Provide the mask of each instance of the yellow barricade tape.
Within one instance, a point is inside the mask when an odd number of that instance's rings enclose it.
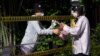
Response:
[[[0,17],[0,21],[8,22],[17,21],[24,21],[37,20],[68,20],[73,18],[75,17],[69,16],[37,16],[39,17],[35,16],[36,17],[28,16],[8,16],[4,17]]]
[[[73,28],[76,26],[75,19],[71,19],[70,27],[71,26]]]
[[[70,46],[66,46],[64,47],[63,47],[52,49],[44,51],[37,52],[31,53],[33,54],[23,55],[16,55],[19,56],[41,56],[51,54],[63,51],[67,50],[71,50],[73,48]]]
[[[37,20],[69,20],[75,18],[71,16],[40,16],[36,17],[28,16],[7,16],[5,17],[0,17],[0,21],[5,22],[11,22],[20,21],[24,21]],[[71,46],[67,46],[69,47],[66,46],[64,47],[63,47],[52,49],[45,51],[39,52],[35,52],[31,54],[27,55],[16,55],[19,56],[39,56],[51,54],[58,52],[65,51],[63,50],[71,49]]]

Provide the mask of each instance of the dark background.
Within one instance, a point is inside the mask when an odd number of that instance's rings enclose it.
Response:
[[[30,16],[31,15],[33,10],[34,10],[34,7],[35,3],[40,3],[41,4],[43,9],[45,13],[45,15],[49,15],[48,11],[49,12],[53,12],[58,11],[60,12],[56,15],[70,15],[70,10],[69,10],[71,6],[70,2],[71,4],[70,0],[0,0],[0,15],[3,16]],[[99,17],[100,13],[100,0],[83,0],[82,4],[83,3],[85,5],[86,15],[88,18],[90,22],[91,26],[91,27],[95,27],[96,24],[100,22],[100,15]]]

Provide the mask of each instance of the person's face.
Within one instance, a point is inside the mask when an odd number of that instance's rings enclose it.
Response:
[[[45,14],[41,12],[38,12],[34,14],[37,16],[43,16]]]
[[[76,19],[78,16],[78,12],[76,11],[71,10],[71,15],[75,17]]]

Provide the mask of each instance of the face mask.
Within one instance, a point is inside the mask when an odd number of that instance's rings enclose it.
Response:
[[[44,16],[44,13],[39,13],[41,12],[34,14],[37,16]]]
[[[72,17],[73,15],[76,19],[78,16],[77,12],[71,11]]]

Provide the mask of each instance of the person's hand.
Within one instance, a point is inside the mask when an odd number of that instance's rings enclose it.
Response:
[[[53,29],[53,33],[57,35],[59,35],[60,31],[59,29]]]
[[[58,27],[60,31],[61,30],[62,31],[65,24],[64,23],[60,23],[60,26]]]
[[[66,36],[67,38],[68,33],[65,31],[61,31],[59,35],[59,38],[63,40],[65,40]]]

